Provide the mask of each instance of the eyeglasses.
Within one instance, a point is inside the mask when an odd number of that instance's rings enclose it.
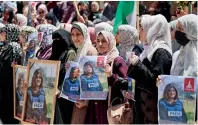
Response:
[[[39,14],[43,14],[44,12],[45,11],[40,11]]]

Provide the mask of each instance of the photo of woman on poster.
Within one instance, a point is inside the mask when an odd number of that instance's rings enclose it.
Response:
[[[163,122],[166,123],[174,122],[181,123],[187,123],[187,117],[183,107],[183,103],[178,97],[179,93],[178,95],[178,90],[176,88],[173,84],[169,84],[165,87],[163,95],[163,98],[159,100],[159,111],[160,123],[163,124]]]
[[[22,110],[24,97],[24,90],[23,92],[24,88],[23,90],[24,86],[25,79],[25,75],[23,72],[19,74],[18,77],[17,83],[16,94],[16,115],[21,118],[22,114]]]
[[[80,78],[81,80],[81,87],[82,91],[103,91],[103,88],[101,83],[100,82],[99,77],[95,74],[93,66],[91,61],[89,61],[85,63],[83,69],[84,73],[82,74]]]
[[[36,69],[34,73],[32,79],[31,86],[28,88],[27,101],[26,117],[25,121],[32,123],[37,123],[35,124],[42,123],[49,123],[49,121],[46,116],[47,116],[47,109],[45,96],[45,92],[43,88],[44,81],[43,78],[43,74],[41,69]]]
[[[76,67],[72,67],[70,73],[69,77],[65,79],[65,82],[63,88],[63,94],[68,95],[68,96],[71,95],[79,95],[80,93],[80,88],[79,90],[80,86],[78,77],[77,73],[78,75],[78,68]]]

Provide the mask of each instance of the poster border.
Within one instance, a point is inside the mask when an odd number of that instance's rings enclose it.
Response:
[[[27,88],[29,84],[30,67],[30,63],[36,63],[51,64],[55,64],[56,66],[56,76],[53,91],[52,89],[53,93],[56,93],[57,92],[58,83],[59,79],[59,75],[60,63],[61,63],[60,61],[44,60],[40,60],[28,59],[27,72]],[[24,118],[25,118],[25,109],[26,105],[27,93],[27,89],[26,89],[24,97],[23,109],[22,114],[22,120],[21,120],[23,124],[35,124],[33,123],[26,122]],[[56,101],[56,94],[55,94],[53,98],[52,96],[53,100],[52,109],[52,114],[50,119],[50,123],[48,124],[53,124],[54,118],[55,109]]]

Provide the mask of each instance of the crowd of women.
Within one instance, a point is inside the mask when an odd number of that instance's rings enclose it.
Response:
[[[108,79],[108,85],[112,87],[111,100],[117,97],[124,99],[121,90],[128,90],[127,85],[123,84],[120,80],[124,79],[128,76],[135,80],[135,93],[134,118],[133,123],[145,124],[154,123],[158,123],[158,114],[157,105],[158,91],[156,83],[158,76],[163,74],[168,75],[189,76],[198,77],[198,60],[197,41],[198,19],[197,15],[191,14],[187,14],[169,23],[165,17],[161,14],[155,15],[142,15],[140,21],[140,27],[139,32],[136,28],[129,25],[120,25],[116,34],[113,34],[113,27],[109,22],[97,17],[99,13],[99,5],[96,1],[91,3],[91,12],[87,14],[87,3],[79,2],[78,6],[82,16],[76,18],[77,20],[70,19],[73,11],[70,2],[66,2],[69,15],[65,11],[62,17],[54,14],[56,9],[54,8],[53,12],[48,12],[47,8],[45,4],[41,4],[34,10],[37,15],[31,25],[27,27],[28,21],[28,14],[14,13],[11,7],[4,8],[4,10],[0,25],[0,113],[0,118],[2,122],[12,124],[20,122],[15,120],[13,114],[13,65],[26,65],[29,58],[44,60],[57,60],[61,61],[58,89],[61,90],[62,85],[66,71],[65,64],[69,61],[78,61],[80,56],[95,56],[100,55],[107,56],[107,64],[105,69]],[[57,100],[55,108],[54,124],[62,123],[67,124],[108,124],[107,115],[108,104],[107,100],[81,101],[74,103],[57,96]],[[126,63],[126,52],[133,52],[136,54],[129,60],[129,64]],[[64,21],[60,21],[69,19],[72,22]],[[121,103],[115,101],[114,105]],[[23,11],[27,11],[26,6]],[[64,3],[61,5],[64,7]]]

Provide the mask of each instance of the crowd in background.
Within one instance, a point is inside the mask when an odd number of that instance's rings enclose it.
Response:
[[[79,16],[72,1],[64,2],[53,1],[47,2],[36,2],[35,6],[33,2],[19,1],[15,2],[7,1],[2,1],[0,5],[0,71],[0,118],[4,124],[15,124],[20,122],[14,119],[13,112],[13,71],[12,66],[17,64],[26,66],[28,59],[51,60],[57,60],[61,61],[58,89],[61,90],[62,85],[66,71],[65,64],[69,61],[74,61],[78,62],[80,56],[95,56],[100,55],[107,56],[107,64],[105,69],[108,79],[108,85],[112,87],[111,100],[117,97],[123,99],[123,93],[119,90],[127,90],[129,86],[119,80],[125,80],[128,76],[134,79],[136,84],[135,91],[135,102],[130,98],[130,103],[134,105],[135,110],[133,123],[140,124],[158,123],[157,104],[158,93],[156,82],[158,76],[163,74],[167,75],[190,76],[197,77],[198,73],[197,66],[198,61],[197,38],[197,15],[185,13],[182,8],[175,9],[176,15],[171,15],[170,8],[171,4],[168,2],[158,2],[153,4],[148,10],[144,4],[140,4],[139,13],[140,17],[139,24],[139,29],[126,24],[119,26],[116,34],[113,34],[113,22],[103,15],[103,11],[109,2],[105,2],[102,6],[97,1],[77,2],[77,6],[80,14]],[[97,100],[87,101],[81,101],[74,103],[61,98],[57,94],[57,99],[55,109],[54,124],[108,124],[107,117],[107,113],[108,105],[107,100],[101,101]],[[133,52],[136,54],[127,63],[126,55],[126,51]],[[119,104],[116,100],[114,105]]]

